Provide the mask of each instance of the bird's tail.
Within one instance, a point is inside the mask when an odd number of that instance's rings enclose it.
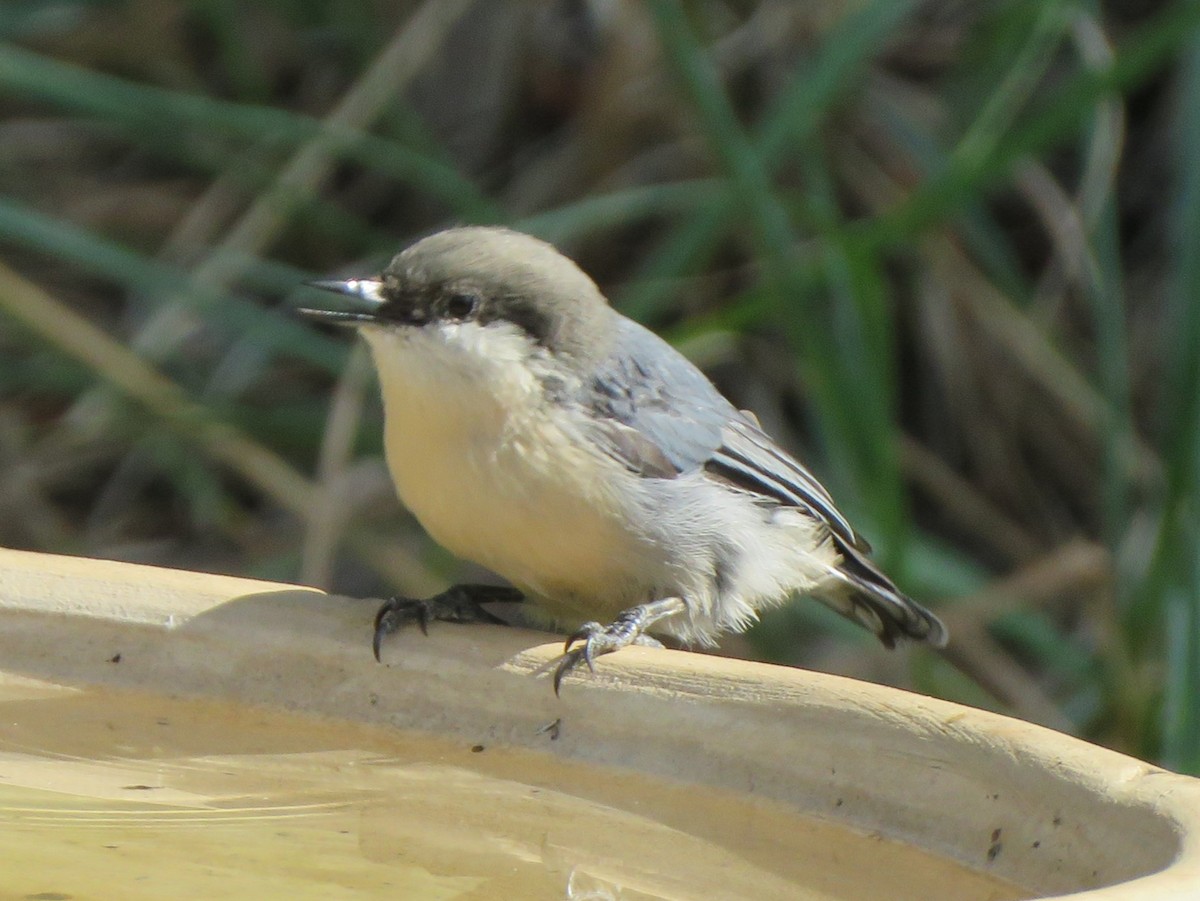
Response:
[[[938,648],[946,646],[949,635],[947,629],[937,616],[899,591],[893,582],[859,549],[836,539],[843,563],[830,569],[836,583],[827,591],[814,594],[815,598],[845,617],[871,630],[887,648],[894,648],[898,639],[903,638],[924,642]]]

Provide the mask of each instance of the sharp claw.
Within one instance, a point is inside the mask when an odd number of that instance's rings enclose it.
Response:
[[[418,607],[418,614],[417,618],[419,627],[424,636],[428,636],[428,626],[430,618],[430,609],[427,603],[422,602]]]
[[[387,634],[385,630],[380,629],[377,624],[372,643],[373,651],[377,663],[382,663],[381,658],[381,647],[383,638]]]
[[[564,678],[578,663],[580,656],[578,651],[569,651],[564,654],[564,658],[556,669],[553,684],[556,697],[560,697],[560,691],[562,682]]]
[[[391,630],[387,621],[392,612],[392,607],[389,602],[380,607],[375,616],[372,646],[374,656],[377,662],[381,664],[381,648],[383,639],[389,634]]]
[[[556,696],[560,696],[561,685],[565,676],[569,674],[576,669],[581,661],[585,662],[591,672],[595,673],[593,662],[592,643],[589,636],[572,636],[567,645],[582,638],[585,642],[579,647],[565,651],[562,660],[556,668],[553,683]]]
[[[388,602],[381,606],[376,615],[374,625],[374,633],[372,643],[372,647],[375,659],[381,663],[381,649],[383,640],[398,628],[398,613],[394,602]]]
[[[600,623],[588,622],[583,625],[579,628],[567,638],[564,644],[564,654],[570,651],[572,647],[576,642],[589,641],[595,633],[601,629]]]

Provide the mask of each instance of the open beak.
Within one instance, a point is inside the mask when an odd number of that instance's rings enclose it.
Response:
[[[314,321],[345,325],[354,325],[375,320],[378,307],[384,302],[381,290],[382,281],[372,278],[318,280],[307,282],[307,286],[340,295],[349,300],[342,304],[325,307],[300,307],[295,311],[299,314]]]

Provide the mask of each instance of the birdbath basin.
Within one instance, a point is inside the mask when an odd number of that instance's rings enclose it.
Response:
[[[362,897],[576,899],[1015,899],[1055,897],[1165,901],[1200,898],[1200,782],[1023,722],[887,688],[810,672],[672,651],[631,648],[600,661],[595,676],[568,678],[558,699],[541,671],[561,648],[542,634],[495,627],[442,625],[389,638],[382,667],[371,658],[368,639],[376,601],[338,597],[299,587],[108,562],[0,550],[0,894],[6,897]]]

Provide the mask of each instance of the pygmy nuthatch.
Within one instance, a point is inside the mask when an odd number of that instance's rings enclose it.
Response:
[[[657,644],[648,631],[710,646],[724,632],[744,630],[760,612],[803,592],[871,630],[890,648],[900,636],[944,646],[948,633],[937,617],[904,595],[867,557],[868,548],[813,475],[762,431],[753,415],[736,410],[694,365],[653,333],[613,310],[592,280],[546,242],[503,228],[467,227],[435,233],[402,251],[378,277],[313,283],[350,298],[350,308],[302,310],[311,319],[355,326],[370,345],[383,392],[386,459],[399,496],[429,534],[447,549],[506,578],[516,589],[459,585],[428,600],[391,599],[376,617],[374,645],[407,622],[496,620],[480,602],[527,599],[558,625],[574,629],[555,674],[555,688],[576,665],[633,643]]]

